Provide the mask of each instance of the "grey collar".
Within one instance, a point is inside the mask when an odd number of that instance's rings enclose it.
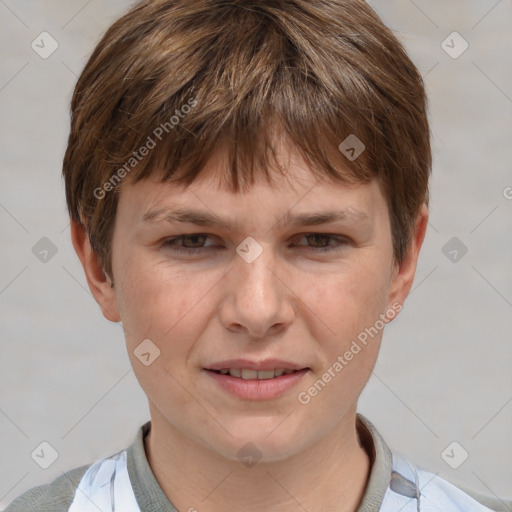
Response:
[[[370,457],[371,468],[368,483],[361,503],[356,512],[379,512],[391,480],[392,466],[392,454],[389,448],[373,424],[361,414],[357,412],[356,419],[356,426],[362,446],[366,449]]]

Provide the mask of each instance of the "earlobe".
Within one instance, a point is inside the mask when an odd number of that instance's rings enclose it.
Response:
[[[390,308],[397,304],[403,305],[411,289],[414,279],[419,255],[425,236],[427,228],[429,215],[428,208],[424,203],[421,208],[416,220],[415,229],[411,236],[406,253],[401,263],[396,263],[394,267],[391,281],[388,306]]]
[[[81,263],[84,270],[90,291],[99,305],[105,318],[113,322],[118,322],[121,320],[117,305],[116,291],[111,280],[103,270],[100,259],[97,253],[92,249],[88,235],[83,225],[71,219],[71,237],[73,246]]]

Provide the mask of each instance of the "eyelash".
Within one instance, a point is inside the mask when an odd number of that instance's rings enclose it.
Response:
[[[198,233],[196,234],[183,235],[165,240],[162,245],[163,247],[168,248],[177,253],[186,255],[195,254],[214,248],[211,246],[205,247],[189,248],[178,246],[176,242],[182,241],[188,238],[197,238],[204,237],[211,238],[208,234]],[[337,242],[336,244],[323,247],[309,247],[313,252],[322,253],[327,253],[333,251],[340,250],[341,247],[348,244],[346,237],[341,237],[325,233],[310,233],[299,236],[300,238],[315,237],[313,236],[322,237],[326,237]]]

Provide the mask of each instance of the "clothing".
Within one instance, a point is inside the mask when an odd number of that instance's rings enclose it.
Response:
[[[152,427],[149,421],[140,427],[133,443],[128,448],[108,457],[99,460],[92,464],[79,467],[65,473],[48,484],[32,488],[17,498],[7,507],[6,512],[177,512],[159,485],[149,465],[144,448],[144,438]],[[503,512],[512,510],[512,503],[481,497],[473,497],[440,477],[418,468],[398,453],[392,453],[372,423],[358,412],[356,425],[360,440],[370,456],[371,464],[370,476],[364,496],[357,512]]]

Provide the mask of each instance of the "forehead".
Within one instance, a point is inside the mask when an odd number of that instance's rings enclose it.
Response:
[[[315,173],[296,155],[291,155],[282,172],[272,171],[270,183],[261,175],[257,175],[253,183],[237,191],[233,190],[222,172],[222,159],[213,157],[195,180],[188,186],[175,182],[162,182],[155,176],[122,187],[117,214],[130,224],[155,223],[162,221],[192,223],[205,226],[222,227],[232,230],[254,229],[263,222],[267,226],[279,227],[322,224],[338,221],[353,225],[370,221],[386,207],[379,184],[374,180],[364,184],[347,183],[326,176],[322,177]]]

